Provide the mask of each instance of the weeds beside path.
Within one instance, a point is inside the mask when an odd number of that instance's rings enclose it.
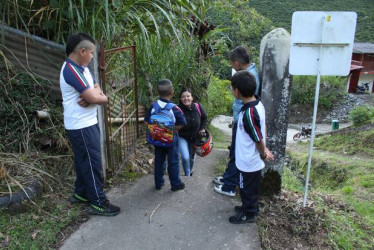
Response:
[[[338,133],[330,134],[316,139],[311,171],[307,211],[301,205],[308,155],[309,142],[302,142],[289,144],[287,150],[290,157],[289,164],[283,168],[283,193],[271,200],[264,200],[265,215],[260,228],[263,245],[275,249],[280,249],[278,244],[274,243],[279,238],[271,232],[276,232],[284,238],[290,237],[295,247],[323,247],[345,249],[370,249],[374,244],[374,202],[374,159],[374,129],[351,128]],[[285,222],[294,220],[293,226]],[[314,218],[319,218],[317,224]],[[279,232],[283,227],[283,234]]]

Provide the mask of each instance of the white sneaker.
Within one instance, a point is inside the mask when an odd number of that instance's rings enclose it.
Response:
[[[218,185],[224,185],[224,178],[221,176],[217,177],[214,177],[213,179],[213,183],[217,184]]]
[[[232,197],[234,197],[236,193],[233,191],[223,191],[222,189],[222,185],[217,185],[219,186],[214,186],[214,190],[219,193],[225,195]]]

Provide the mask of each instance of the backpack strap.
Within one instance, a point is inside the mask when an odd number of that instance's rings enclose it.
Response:
[[[175,106],[177,106],[173,103],[167,103],[163,109],[170,110]]]
[[[201,117],[202,114],[201,113],[200,105],[198,103],[194,103],[194,104],[196,108],[199,113],[200,117]]]
[[[163,108],[159,105],[158,101],[155,101],[153,104],[153,109],[154,111],[152,113],[159,110],[163,109],[167,110],[171,110],[175,105],[174,103],[167,103]]]

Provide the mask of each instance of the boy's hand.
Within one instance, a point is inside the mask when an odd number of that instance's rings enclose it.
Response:
[[[86,101],[81,97],[81,98],[78,102],[79,105],[83,107],[86,107],[90,104]]]
[[[269,160],[267,161],[274,160],[274,156],[269,150],[266,146],[265,149],[265,154],[260,156],[262,157],[261,158],[264,160]]]

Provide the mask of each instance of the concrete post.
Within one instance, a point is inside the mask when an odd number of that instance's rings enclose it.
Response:
[[[275,156],[275,161],[267,162],[263,173],[263,177],[261,187],[262,194],[269,195],[279,193],[281,189],[281,179],[285,157],[285,153],[287,134],[288,118],[290,98],[290,90],[292,78],[289,72],[290,35],[285,29],[277,28],[266,35],[261,41],[260,54],[260,74],[262,86],[261,98],[266,110],[267,137],[266,144],[269,149]]]

